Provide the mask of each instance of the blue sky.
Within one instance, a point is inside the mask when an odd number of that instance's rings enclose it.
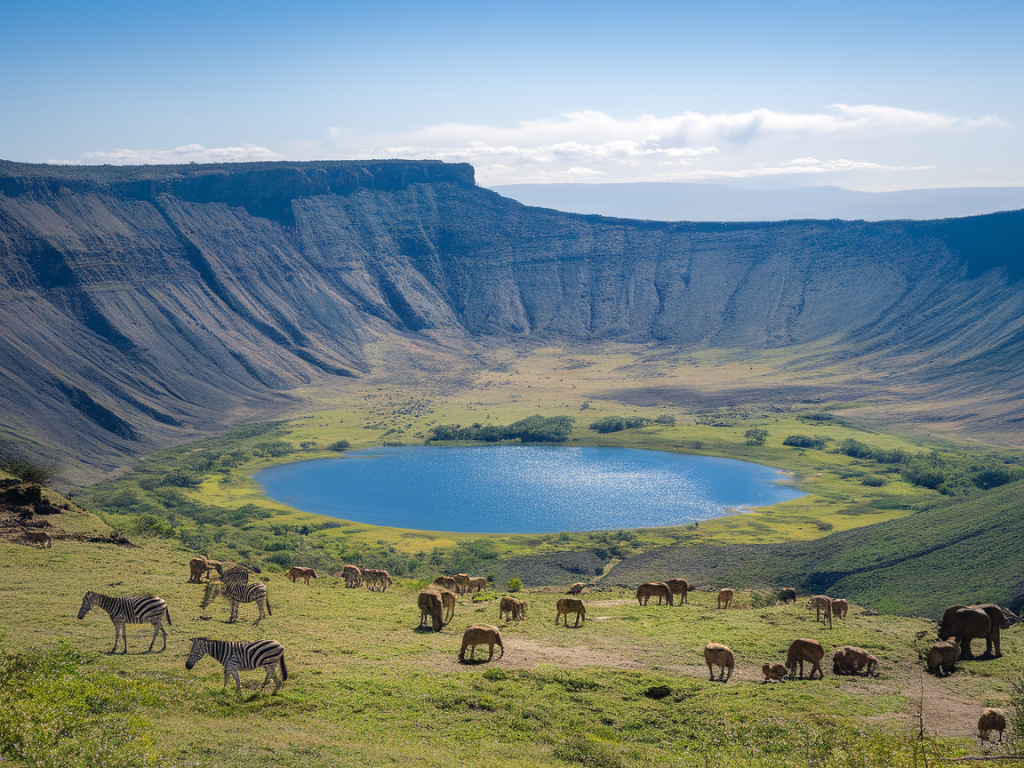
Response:
[[[0,4],[0,71],[5,72],[0,123],[0,158],[27,162],[110,163],[286,159],[436,158],[473,163],[482,184],[557,181],[707,180],[787,186],[824,183],[862,189],[958,186],[1024,185],[1024,44],[1024,2],[694,3],[519,2],[515,4],[454,3],[186,2],[160,4],[38,1]]]

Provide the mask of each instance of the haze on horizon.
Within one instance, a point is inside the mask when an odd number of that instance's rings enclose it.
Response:
[[[854,7],[805,2],[735,3],[725,7],[646,1],[626,9],[610,2],[520,3],[515,10],[456,1],[430,7],[403,0],[373,4],[306,2],[287,6],[229,1],[152,6],[109,0],[86,5],[61,0],[43,0],[33,4],[6,3],[0,10],[0,63],[9,74],[0,124],[0,158],[23,162],[92,163],[166,163],[328,159],[429,158],[474,164],[481,185],[564,182],[693,181],[760,183],[771,188],[826,184],[866,191],[947,187],[1024,186],[1024,103],[1020,98],[1024,5],[1014,2],[861,3]]]

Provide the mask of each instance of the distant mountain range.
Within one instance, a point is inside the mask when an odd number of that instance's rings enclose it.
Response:
[[[748,189],[723,184],[650,182],[597,184],[571,183],[498,185],[489,188],[524,204],[567,212],[644,220],[671,221],[772,221],[818,219],[864,220],[868,221],[944,219],[1024,209],[1024,187],[955,188],[911,190],[887,192],[861,192],[833,186],[823,186],[776,190]]]

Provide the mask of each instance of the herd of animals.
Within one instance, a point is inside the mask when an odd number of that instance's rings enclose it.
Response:
[[[938,629],[939,638],[924,655],[928,671],[938,675],[950,675],[959,659],[972,659],[971,640],[986,639],[986,656],[1000,657],[1000,630],[1009,627],[1003,611],[994,604],[950,606],[944,613]],[[232,676],[240,690],[239,670],[265,669],[264,687],[274,678],[278,690],[288,676],[282,644],[273,640],[239,642],[194,638],[185,668],[190,669],[206,654],[223,664],[225,687]],[[240,603],[256,603],[259,610],[256,626],[271,612],[266,585],[258,579],[250,582],[248,577],[256,571],[245,566],[227,564],[198,556],[190,561],[190,584],[206,582],[203,609],[222,593],[231,604],[229,623],[236,622]],[[168,638],[162,622],[172,623],[167,603],[159,597],[109,597],[89,591],[85,596],[77,618],[83,619],[91,608],[99,607],[108,613],[115,629],[114,653],[122,639],[127,654],[126,624],[151,623],[155,631],[148,651],[152,651],[158,634],[162,634],[164,651]],[[453,619],[458,596],[484,590],[487,578],[459,574],[439,577],[419,594],[420,625],[438,632]],[[799,637],[790,643],[785,664],[766,662],[762,667],[765,683],[804,678],[804,663],[809,665],[808,679],[823,678],[822,663],[825,653],[820,641]],[[835,650],[832,657],[833,674],[878,676],[879,659],[864,649],[846,645]],[[635,593],[639,606],[647,606],[653,597],[665,606],[688,603],[689,584],[684,578],[641,584]],[[495,645],[505,655],[500,630],[491,624],[476,624],[465,629],[458,661],[474,661],[477,647],[488,645],[487,663],[493,659]],[[709,641],[704,648],[704,658],[711,681],[728,682],[736,667],[735,653],[724,644]],[[340,574],[347,587],[383,591],[393,583],[387,572],[346,565]],[[587,585],[579,581],[567,590],[571,596],[557,600],[555,623],[568,627],[569,615],[575,615],[574,628],[586,621],[586,606],[580,597]],[[832,618],[845,619],[849,608],[848,601],[817,594],[809,599],[806,607],[816,611],[816,621],[832,629]],[[978,722],[979,735],[986,740],[996,731],[1001,742],[1007,719],[1000,709],[986,708]],[[499,601],[499,621],[525,621],[528,603],[507,595]],[[320,578],[314,568],[294,567],[285,576],[294,583]],[[716,608],[727,610],[735,597],[733,589],[720,589]],[[797,601],[795,589],[783,589],[780,596],[784,602]],[[211,578],[215,570],[220,580]],[[280,666],[280,680],[275,671]]]

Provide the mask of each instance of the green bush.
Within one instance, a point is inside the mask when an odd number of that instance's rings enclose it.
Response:
[[[783,445],[802,448],[815,449],[819,450],[824,448],[826,443],[825,439],[798,434],[789,436],[783,440]]]
[[[520,591],[523,589],[523,585],[522,581],[520,577],[513,577],[508,581],[507,586],[507,591],[511,593],[515,593]]]
[[[202,483],[203,477],[198,473],[185,470],[175,470],[165,474],[159,484],[161,485],[185,488],[192,488],[197,487]]]
[[[44,486],[48,485],[54,479],[55,469],[51,466],[47,466],[19,460],[0,461],[0,469],[26,483],[33,483]]]
[[[862,484],[869,487],[881,487],[888,483],[886,479],[876,475],[868,475],[863,478]]]
[[[327,448],[327,450],[335,452],[343,452],[349,450],[352,444],[347,440],[343,440],[339,440],[331,444]]]
[[[649,426],[655,422],[651,419],[639,417],[631,417],[609,416],[593,422],[589,425],[589,429],[604,434],[620,431],[627,429],[635,429]]]
[[[755,429],[750,429],[745,432],[746,444],[753,446],[762,446],[769,435],[768,431],[763,429],[753,428]]]
[[[538,414],[508,425],[483,425],[478,422],[466,428],[458,424],[437,425],[429,430],[428,441],[472,441],[495,442],[509,440],[519,440],[524,443],[553,442],[566,442],[576,420],[569,416],[544,417]]]

